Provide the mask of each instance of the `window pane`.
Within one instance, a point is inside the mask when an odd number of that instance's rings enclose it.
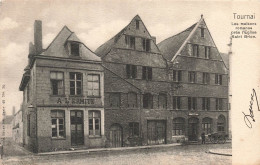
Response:
[[[95,119],[95,129],[98,130],[99,128],[99,123],[100,125],[99,120],[100,119]]]
[[[50,75],[51,80],[52,79],[56,79],[57,78],[56,73],[57,72],[51,72]]]
[[[61,72],[57,72],[57,79],[62,80],[63,78],[63,73]]]
[[[93,130],[93,119],[89,119],[89,130]]]

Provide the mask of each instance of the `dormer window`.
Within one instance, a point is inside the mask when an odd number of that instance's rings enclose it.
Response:
[[[79,56],[79,43],[75,42],[71,42],[70,45],[71,47],[70,52],[71,50],[70,54],[73,56]]]
[[[136,20],[136,29],[139,30],[139,20]]]

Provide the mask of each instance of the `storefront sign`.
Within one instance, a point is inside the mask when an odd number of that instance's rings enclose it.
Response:
[[[70,104],[68,105],[80,104],[85,105],[90,104],[94,104],[94,99],[84,98],[58,98],[57,100],[57,104]]]

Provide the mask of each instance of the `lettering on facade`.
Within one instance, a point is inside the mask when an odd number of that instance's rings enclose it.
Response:
[[[77,104],[84,105],[88,105],[92,104],[90,105],[94,104],[94,99],[84,98],[58,98],[57,100],[57,104],[62,104],[73,105]]]

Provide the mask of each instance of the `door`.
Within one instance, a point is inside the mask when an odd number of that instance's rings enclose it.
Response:
[[[111,126],[110,131],[110,146],[114,148],[118,147],[122,147],[122,138],[123,140],[122,133],[122,128],[119,124],[115,124]]]
[[[84,140],[83,123],[83,111],[78,110],[74,110],[70,112],[70,116],[71,124],[70,129],[71,127],[71,145],[74,146],[82,145],[84,144]]]
[[[188,137],[189,141],[197,141],[198,139],[198,124],[199,122],[197,118],[190,118],[189,120],[188,133]]]
[[[166,142],[166,122],[163,120],[153,121],[155,120],[149,120],[151,121],[147,121],[147,129],[148,127],[147,132],[148,130],[147,135],[148,143],[149,145],[160,144],[165,144]]]

